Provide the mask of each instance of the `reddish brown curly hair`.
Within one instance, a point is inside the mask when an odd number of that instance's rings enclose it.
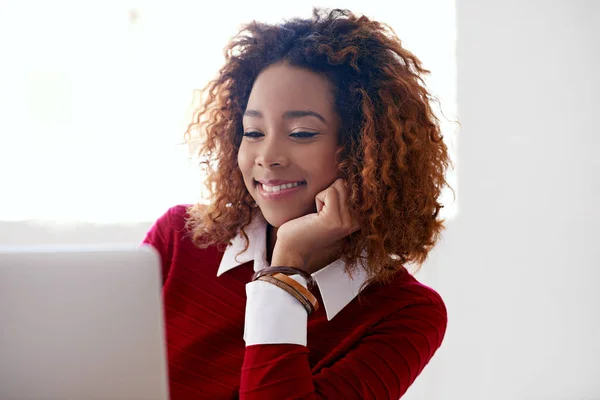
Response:
[[[259,210],[246,188],[237,163],[237,155],[243,132],[242,119],[253,84],[259,73],[269,65],[283,61],[325,75],[333,85],[336,111],[341,118],[339,140],[342,145],[339,172],[349,185],[349,208],[360,220],[361,230],[346,238],[343,245],[343,257],[349,273],[357,266],[365,267],[371,281],[384,281],[408,263],[420,266],[438,239],[444,224],[437,216],[442,206],[439,201],[442,189],[447,185],[445,174],[450,162],[437,119],[429,103],[434,99],[425,86],[422,76],[430,72],[421,66],[420,60],[404,48],[393,30],[385,24],[339,9],[327,11],[315,7],[312,19],[292,19],[279,24],[251,23],[243,27],[225,49],[226,62],[216,77],[202,91],[203,101],[195,110],[185,135],[186,143],[196,147],[194,151],[205,171],[210,198],[210,206],[194,205],[189,210],[188,226],[197,245],[202,247],[227,244],[240,231],[247,240],[244,230]]]

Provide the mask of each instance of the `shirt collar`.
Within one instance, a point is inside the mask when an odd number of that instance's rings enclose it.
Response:
[[[330,320],[358,295],[367,277],[365,271],[359,267],[351,276],[345,273],[343,261],[339,259],[320,270],[312,274],[319,288],[328,320]],[[217,274],[219,276],[228,271],[250,261],[254,261],[254,271],[269,267],[266,257],[266,244],[267,222],[259,212],[245,230],[249,240],[248,248],[242,252],[245,246],[245,241],[241,233],[236,236],[224,252]]]

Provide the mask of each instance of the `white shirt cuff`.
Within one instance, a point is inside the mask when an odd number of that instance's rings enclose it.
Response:
[[[305,308],[298,300],[284,290],[270,283],[262,281],[256,281],[246,284],[247,301],[246,305],[244,338],[246,346],[262,344],[296,344],[306,346],[307,342],[307,320],[308,316]],[[290,277],[306,287],[306,280],[297,274]]]

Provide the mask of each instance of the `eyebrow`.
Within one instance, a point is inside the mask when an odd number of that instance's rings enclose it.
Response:
[[[291,110],[287,111],[283,114],[283,118],[287,120],[301,118],[309,116],[315,117],[320,120],[324,123],[327,123],[326,119],[320,114],[314,111],[308,110]],[[263,118],[263,114],[259,111],[251,109],[247,109],[244,113],[244,116]]]

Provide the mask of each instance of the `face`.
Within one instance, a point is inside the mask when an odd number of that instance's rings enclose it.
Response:
[[[248,190],[261,210],[268,223],[277,228],[288,221],[316,211],[315,196],[334,182],[338,176],[336,154],[338,147],[337,137],[340,119],[334,110],[334,100],[330,83],[325,77],[308,70],[279,63],[267,68],[259,74],[252,89],[243,119],[244,134],[238,153],[238,163]]]

